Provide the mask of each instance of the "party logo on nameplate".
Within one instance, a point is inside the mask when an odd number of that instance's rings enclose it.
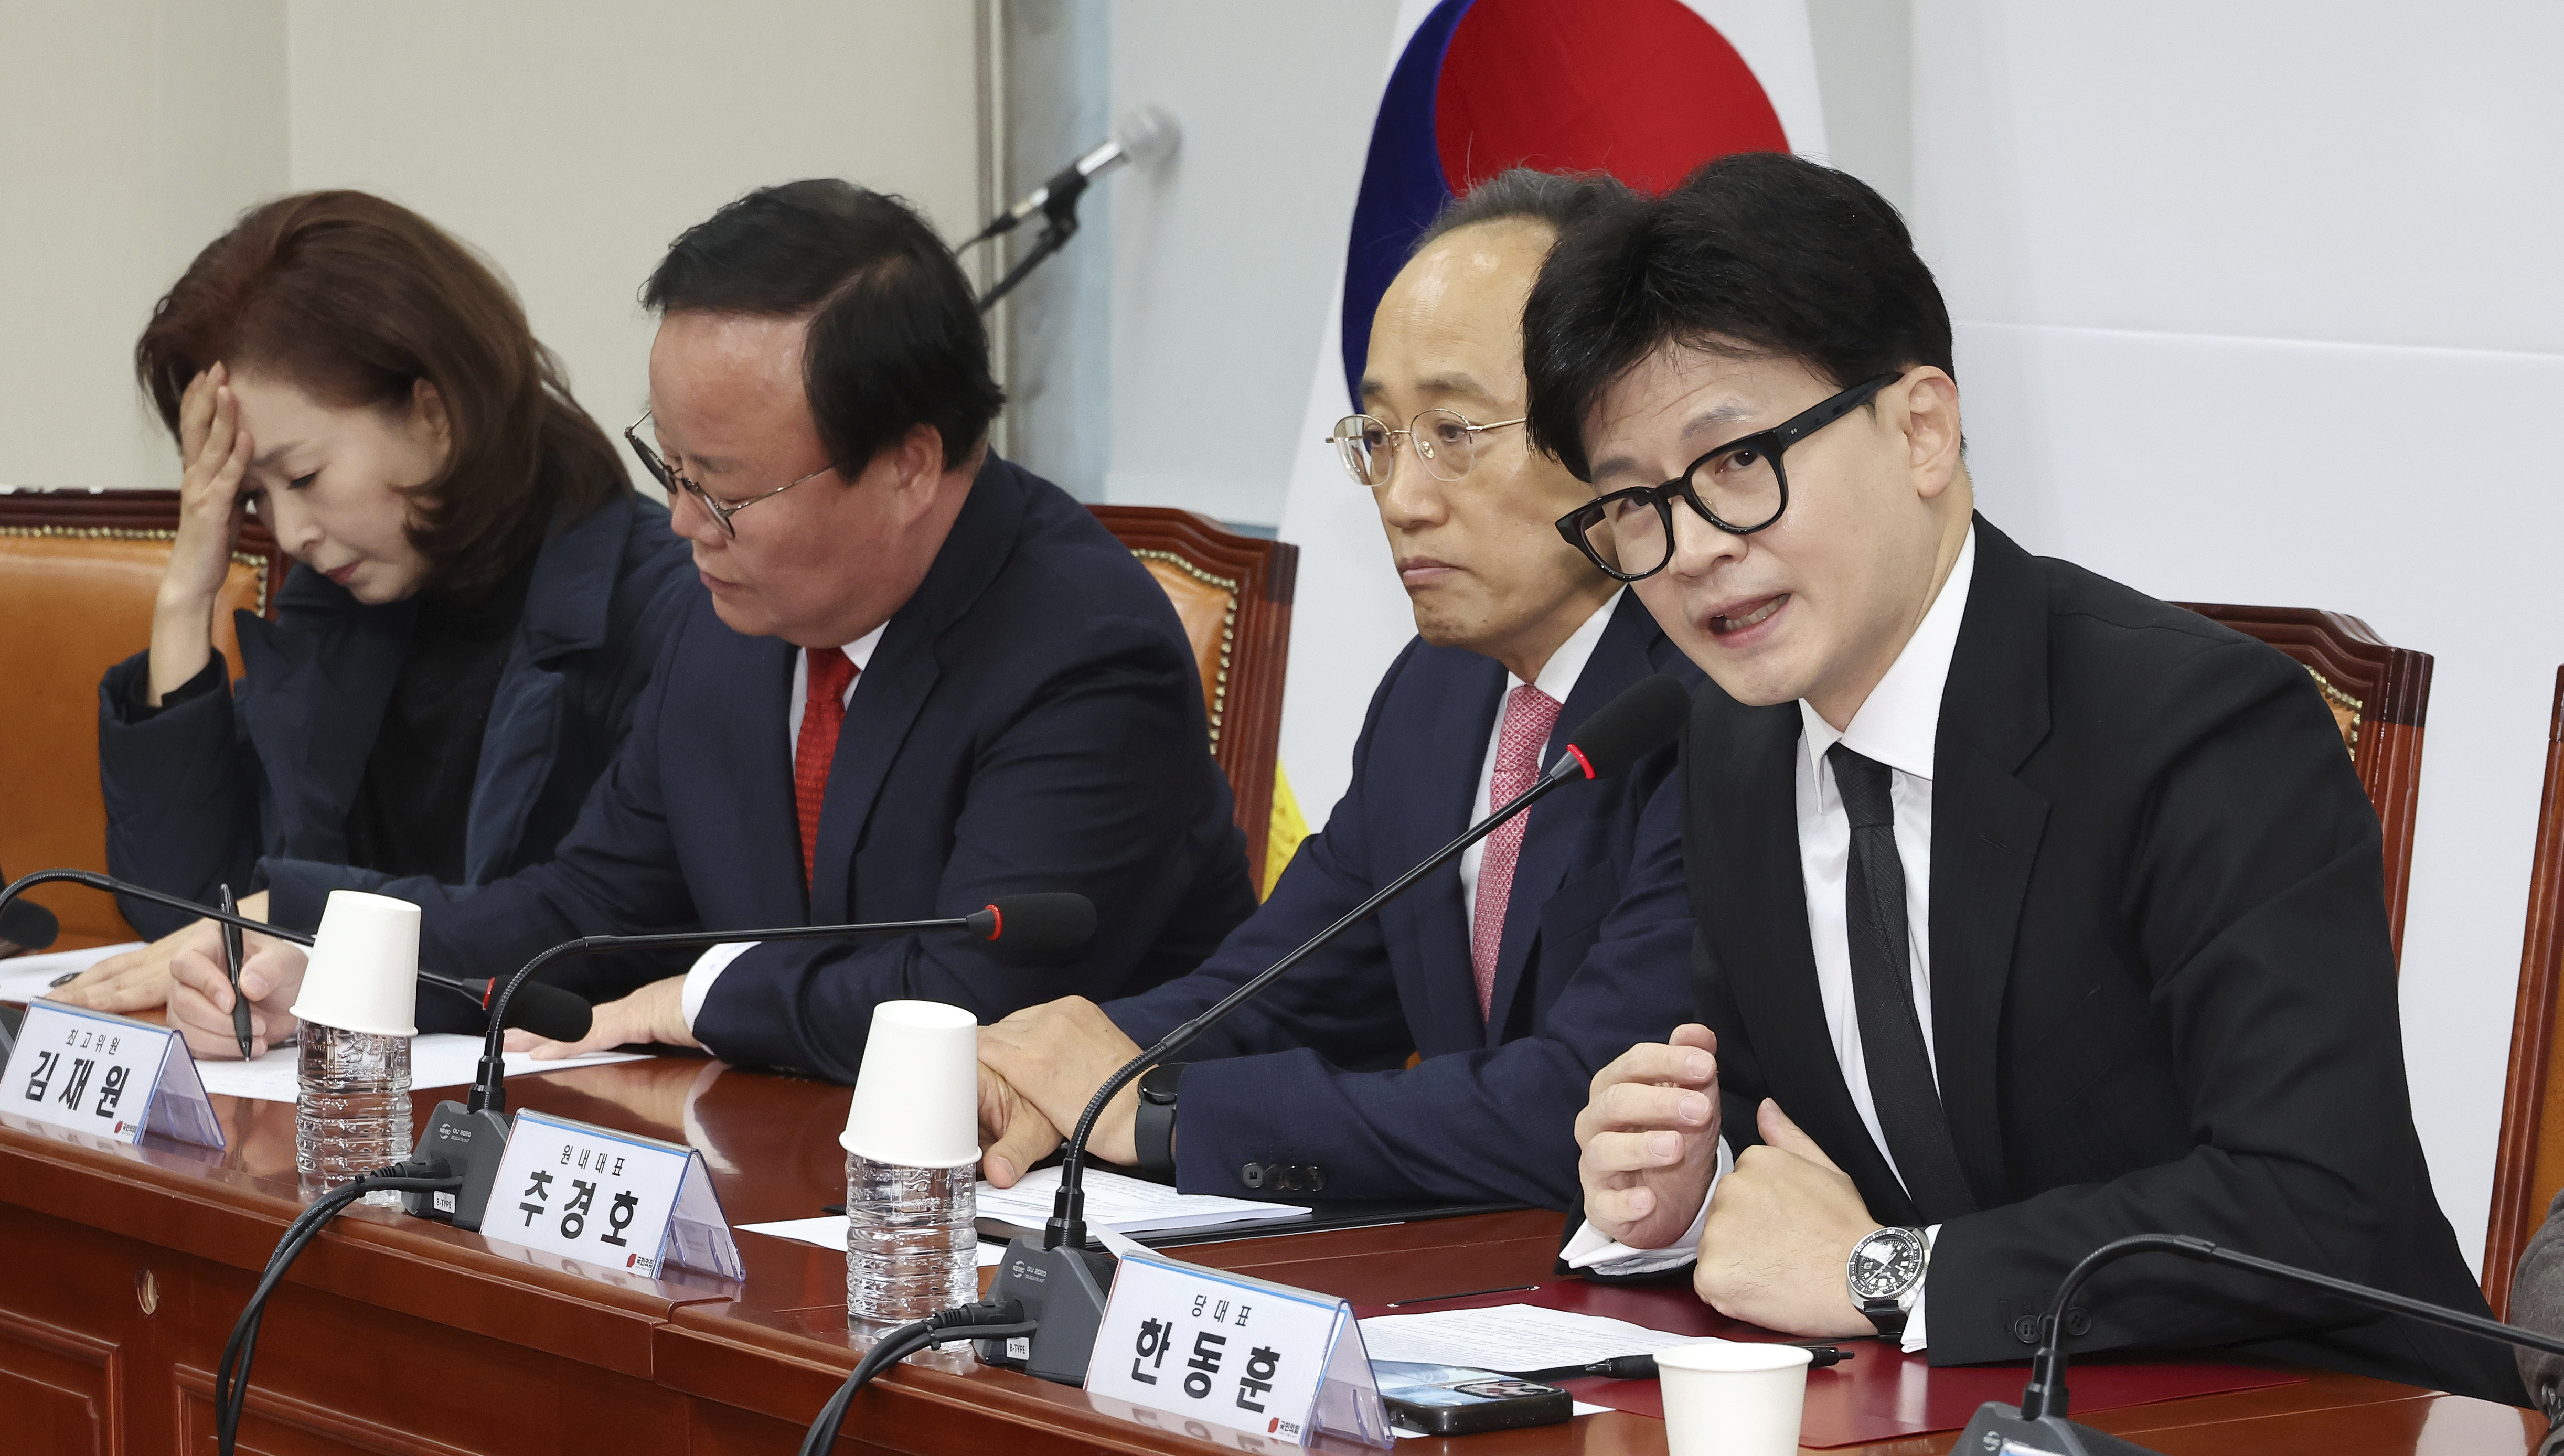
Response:
[[[481,1229],[484,1236],[653,1278],[669,1267],[685,1267],[732,1279],[745,1279],[744,1265],[702,1157],[690,1147],[636,1137],[530,1111],[517,1113]]]
[[[180,1031],[107,1013],[37,999],[29,1002],[15,1047],[0,1078],[0,1108],[33,1121],[138,1144],[146,1132],[218,1149],[226,1141]]]
[[[1089,1393],[1134,1406],[1128,1418],[1180,1431],[1201,1424],[1224,1429],[1223,1443],[1253,1451],[1269,1440],[1308,1446],[1321,1432],[1387,1450],[1393,1444],[1356,1318],[1342,1299],[1154,1256],[1123,1257],[1085,1381]]]

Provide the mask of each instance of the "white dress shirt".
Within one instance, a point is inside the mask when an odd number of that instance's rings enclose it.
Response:
[[[758,942],[743,941],[721,943],[706,950],[688,971],[681,993],[681,1011],[690,1032],[715,981],[731,962]],[[808,653],[796,650],[787,707],[787,762],[797,755],[798,736],[808,698]],[[850,707],[853,695],[860,690],[863,673],[886,631],[887,622],[840,649],[857,669],[845,692],[844,706]]]
[[[1626,590],[1616,591],[1551,654],[1530,686],[1564,706]],[[1469,822],[1473,824],[1497,807],[1492,801],[1493,774],[1506,716],[1505,705],[1514,688],[1527,684],[1508,673],[1508,684],[1483,751]],[[1463,896],[1464,925],[1475,926],[1478,879],[1486,841],[1481,839],[1464,850],[1458,866]]]
[[[1929,923],[1933,766],[1942,698],[1973,575],[1975,535],[1971,526],[1946,582],[1895,662],[1840,732],[1801,699],[1802,747],[1795,761],[1797,827],[1814,960],[1828,1031],[1851,1100],[1868,1134],[1893,1172],[1896,1163],[1882,1134],[1860,1036],[1848,950],[1846,904],[1850,826],[1825,752],[1837,741],[1890,768],[1894,838],[1904,874],[1913,1000],[1927,1055],[1933,1055]],[[1682,1240],[1661,1250],[1634,1250],[1609,1239],[1588,1223],[1563,1254],[1569,1266],[1618,1274],[1673,1268],[1693,1256],[1708,1212],[1706,1197]],[[1904,1350],[1919,1351],[1927,1345],[1924,1300],[1919,1290],[1903,1334]],[[1733,1149],[1723,1137],[1710,1188],[1734,1165]]]

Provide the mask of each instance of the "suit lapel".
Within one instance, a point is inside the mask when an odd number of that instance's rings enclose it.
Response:
[[[319,626],[285,626],[245,613],[236,616],[248,690],[239,701],[248,735],[265,769],[272,800],[264,852],[342,863],[347,853],[345,827],[409,644],[417,605],[410,600],[370,609],[357,605],[335,585],[320,586],[305,567],[288,588],[304,599],[291,605],[333,611],[336,615]]]
[[[2044,828],[2049,801],[2015,777],[2018,767],[2048,733],[2047,603],[2029,555],[1979,518],[1973,582],[1943,699],[1935,750],[1930,921],[1934,1060],[1954,1144],[1982,1206],[2010,1201],[1996,1080],[2001,1014],[2023,905]]]
[[[1534,952],[1545,906],[1575,869],[1574,850],[1589,840],[1589,827],[1607,799],[1595,786],[1573,786],[1554,792],[1530,812],[1509,895],[1487,1027],[1487,1045],[1499,1045]],[[1553,765],[1578,727],[1626,687],[1651,671],[1646,648],[1661,633],[1633,593],[1624,593],[1571,690],[1540,759],[1544,768]]]
[[[745,863],[726,863],[718,884],[752,888],[753,904],[697,907],[709,928],[783,924],[808,913],[803,885],[788,723],[790,689],[798,650],[776,638],[739,636],[715,621],[693,625],[694,632],[715,631],[730,636],[729,651],[708,655],[714,665],[684,706],[668,699],[670,718],[717,711],[725,721],[717,729],[703,724],[705,732],[737,733],[723,751],[700,760],[681,752],[670,756],[683,767],[662,769],[716,778],[723,786],[709,802],[729,805],[741,821],[739,834],[716,852]],[[747,705],[745,730],[733,729],[728,721],[734,705]],[[680,734],[662,729],[667,740],[683,742]]]
[[[990,451],[933,564],[911,599],[895,613],[853,693],[832,760],[820,823],[810,908],[816,924],[851,922],[861,899],[852,877],[854,855],[900,750],[940,676],[939,639],[964,615],[1010,557],[1027,506],[1028,491],[1020,472]]]
[[[1761,709],[1737,709],[1712,684],[1701,692],[1739,726],[1725,743],[1695,735],[1686,781],[1695,800],[1687,846],[1694,893],[1738,1012],[1751,1031],[1754,1054],[1771,1095],[1788,1115],[1822,1145],[1859,1189],[1874,1217],[1912,1221],[1913,1205],[1858,1116],[1835,1053],[1815,965],[1798,832],[1796,771],[1803,740],[1796,703]]]
[[[1484,756],[1509,680],[1503,668],[1490,659],[1467,655],[1450,692],[1442,695],[1419,741],[1430,747],[1418,756],[1426,767],[1415,790],[1413,813],[1398,816],[1393,850],[1383,862],[1392,875],[1441,848],[1471,823]],[[1470,926],[1455,857],[1406,896],[1419,954],[1415,963],[1427,969],[1420,979],[1434,1019],[1460,1031],[1453,1044],[1464,1046],[1483,1040],[1485,1022],[1476,1004]]]

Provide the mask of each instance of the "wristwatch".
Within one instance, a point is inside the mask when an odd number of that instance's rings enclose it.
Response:
[[[1175,1170],[1174,1140],[1178,1084],[1186,1063],[1160,1063],[1144,1073],[1138,1083],[1139,1101],[1134,1131],[1138,1164],[1143,1171],[1158,1174],[1172,1174]]]
[[[1871,1321],[1882,1340],[1900,1340],[1911,1311],[1924,1286],[1930,1250],[1924,1231],[1916,1228],[1881,1228],[1857,1241],[1847,1259],[1846,1274],[1850,1296],[1863,1315]]]

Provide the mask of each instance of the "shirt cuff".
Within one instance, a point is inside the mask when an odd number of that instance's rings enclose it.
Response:
[[[1916,1291],[1915,1302],[1908,1313],[1902,1336],[1901,1347],[1904,1352],[1920,1352],[1927,1349],[1926,1306],[1928,1291],[1928,1269],[1930,1253],[1935,1246],[1942,1225],[1935,1224],[1924,1230],[1927,1247],[1925,1286]]]
[[[1711,1179],[1687,1231],[1674,1243],[1658,1249],[1635,1249],[1610,1238],[1589,1222],[1582,1225],[1560,1256],[1568,1267],[1609,1276],[1632,1276],[1669,1271],[1694,1260],[1712,1197],[1720,1179],[1735,1166],[1733,1152],[1722,1137],[1718,1144],[1718,1160]]]
[[[728,966],[759,941],[721,942],[704,951],[686,974],[681,991],[681,1011],[690,1035],[714,983]]]

